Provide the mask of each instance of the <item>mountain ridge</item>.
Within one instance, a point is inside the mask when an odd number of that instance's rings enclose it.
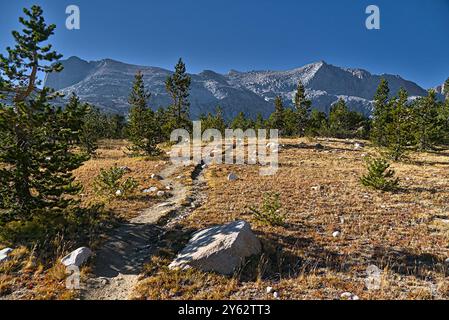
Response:
[[[197,74],[190,74],[192,81],[190,98],[192,119],[198,118],[201,113],[210,112],[221,106],[226,118],[233,118],[240,110],[253,117],[258,113],[267,116],[272,112],[274,98],[279,95],[286,103],[291,104],[299,79],[305,84],[307,96],[313,101],[313,107],[321,111],[328,112],[332,104],[341,98],[346,101],[350,109],[369,115],[372,109],[372,98],[382,76],[389,81],[392,94],[396,93],[403,86],[411,96],[424,96],[427,91],[412,81],[406,80],[397,75],[375,75],[364,69],[350,68],[343,68],[329,64],[322,60],[292,69],[283,71],[266,70],[245,72],[233,70],[223,74],[210,70],[205,70]],[[45,78],[45,85],[68,95],[74,91],[84,101],[94,104],[106,111],[127,114],[129,107],[127,100],[135,73],[139,70],[143,73],[146,87],[152,94],[148,104],[153,108],[170,105],[170,100],[165,90],[165,79],[173,72],[159,67],[134,65],[111,59],[104,59],[96,61],[88,61],[73,56],[61,61],[65,69],[60,73],[48,74]]]

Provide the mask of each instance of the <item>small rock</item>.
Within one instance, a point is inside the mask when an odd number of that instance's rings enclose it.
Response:
[[[343,293],[342,293],[340,297],[341,297],[342,300],[360,300],[360,298],[356,295],[352,294],[354,293],[349,292],[345,292]]]
[[[207,168],[207,164],[203,164],[201,167],[202,169],[206,169]]]
[[[165,192],[163,191],[158,191],[157,194],[158,197],[162,197],[165,196]]]
[[[273,296],[275,299],[279,299],[279,293],[275,291],[273,294]]]
[[[445,264],[448,265],[449,265],[449,259],[448,257],[445,261]]]
[[[160,181],[163,180],[163,176],[162,178],[161,176],[156,174],[153,174],[149,177],[152,179]]]
[[[125,166],[123,166],[119,167],[120,170],[124,172],[131,172],[132,171],[129,167]]]
[[[323,150],[324,148],[324,146],[319,143],[318,143],[314,145],[314,148],[317,150]]]
[[[307,146],[307,144],[303,142],[302,142],[298,144],[298,148],[306,148]]]
[[[320,186],[314,186],[310,188],[314,191],[319,191],[323,188]]]
[[[169,186],[166,186],[165,189],[169,191],[173,190],[173,187]]]
[[[341,234],[341,232],[340,231],[337,231],[333,232],[332,236],[335,238],[339,237]]]
[[[184,176],[180,175],[175,178],[177,179],[182,179],[183,177]]]
[[[117,196],[122,196],[122,191],[121,190],[117,190],[115,194]]]
[[[266,293],[269,294],[273,292],[273,287],[270,287],[270,286],[266,288]]]
[[[62,264],[66,266],[69,266],[74,265],[78,267],[79,267],[88,260],[88,258],[92,255],[92,251],[89,248],[85,247],[80,247],[61,259]]]
[[[350,300],[352,297],[352,293],[348,292],[343,292],[345,293],[342,293],[340,297],[343,299],[348,300]]]
[[[163,203],[158,205],[157,207],[160,208],[169,206],[172,204],[169,202],[165,202]]]
[[[359,150],[363,149],[364,145],[361,143],[355,143],[354,145],[354,149]]]
[[[9,254],[14,250],[10,248],[7,248],[0,250],[0,263],[7,260],[9,255]]]
[[[235,181],[239,178],[238,177],[235,173],[230,173],[227,178],[229,182],[230,181]]]
[[[156,192],[158,191],[158,188],[156,187],[149,187],[151,188],[145,189],[141,192],[145,193],[149,193]]]

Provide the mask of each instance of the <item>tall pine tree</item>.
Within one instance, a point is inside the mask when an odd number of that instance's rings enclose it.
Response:
[[[390,103],[391,117],[391,122],[387,126],[386,131],[388,138],[387,145],[389,157],[395,161],[399,160],[404,155],[406,148],[410,144],[413,139],[411,132],[411,123],[412,117],[408,103],[408,94],[405,89],[401,88],[398,93],[397,97],[391,99]]]
[[[128,130],[128,136],[133,145],[130,149],[137,153],[142,152],[152,156],[160,154],[160,149],[156,146],[159,142],[160,133],[157,131],[160,129],[160,125],[155,120],[155,114],[151,108],[149,108],[147,102],[150,97],[150,93],[145,90],[143,78],[143,75],[139,70],[135,76],[132,90],[128,100],[130,106],[130,110]]]
[[[55,29],[55,25],[46,25],[40,6],[33,6],[30,10],[24,9],[25,16],[18,19],[23,26],[22,32],[14,31],[13,36],[16,43],[13,48],[7,48],[8,56],[0,55],[0,92],[2,96],[12,96],[12,103],[2,99],[0,106],[0,161],[2,165],[0,171],[1,198],[0,223],[16,221],[24,222],[36,219],[45,219],[44,227],[48,227],[62,221],[67,213],[66,209],[78,203],[76,195],[81,188],[74,182],[72,171],[80,166],[87,157],[72,152],[71,140],[74,138],[65,113],[59,108],[52,106],[49,101],[50,89],[37,90],[39,72],[56,72],[62,70],[61,64],[53,62],[62,56],[53,50],[51,44],[45,44]]]
[[[191,82],[191,78],[186,72],[186,68],[181,58],[176,65],[174,74],[166,79],[166,90],[172,99],[172,103],[169,107],[169,117],[168,121],[169,131],[176,129],[190,129],[191,125],[190,120],[190,104],[188,100]]]
[[[294,99],[294,104],[296,113],[297,121],[296,119],[297,125],[297,132],[300,136],[304,136],[307,128],[310,114],[311,106],[311,101],[306,98],[305,89],[303,83],[299,80],[298,84]]]
[[[417,99],[413,105],[413,132],[415,136],[416,145],[419,150],[432,150],[440,142],[444,128],[443,127],[444,124],[441,122],[440,113],[441,108],[437,98],[436,92],[433,90],[429,90],[428,95],[425,97]]]
[[[271,114],[270,119],[270,125],[273,129],[277,129],[279,130],[279,134],[280,136],[284,135],[285,131],[285,110],[282,99],[279,95],[275,99],[274,103],[275,105],[275,109],[273,113]]]
[[[378,87],[376,93],[374,97],[374,108],[373,113],[371,135],[371,139],[376,145],[381,146],[386,146],[388,142],[387,129],[388,123],[391,123],[390,115],[391,117],[389,98],[390,91],[388,82],[386,79],[382,78]]]

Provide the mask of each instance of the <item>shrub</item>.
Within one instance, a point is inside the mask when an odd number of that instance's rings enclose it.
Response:
[[[276,226],[283,225],[285,222],[285,215],[281,212],[281,208],[280,197],[279,193],[265,193],[262,206],[259,210],[253,207],[249,207],[255,219],[263,223]]]
[[[373,188],[378,190],[385,191],[393,191],[397,189],[399,184],[399,178],[394,177],[395,173],[394,170],[390,169],[390,164],[386,160],[381,158],[367,160],[367,167],[368,173],[361,178],[361,182],[364,186]]]
[[[100,173],[95,179],[94,184],[94,188],[97,193],[109,197],[127,197],[131,193],[138,187],[138,183],[131,177],[124,179],[125,170],[116,166],[114,166],[109,169],[101,169]]]

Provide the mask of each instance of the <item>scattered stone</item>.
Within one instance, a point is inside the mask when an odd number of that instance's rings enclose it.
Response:
[[[158,188],[156,187],[151,187],[147,189],[145,189],[141,192],[146,193],[150,193],[157,192],[158,190]]]
[[[340,231],[337,231],[333,232],[332,236],[335,238],[339,237],[341,234],[341,232]]]
[[[275,299],[279,299],[279,293],[275,291],[273,294],[273,296]]]
[[[175,178],[177,179],[182,179],[183,177],[184,176],[180,175]]]
[[[227,178],[229,182],[230,181],[235,181],[239,178],[238,177],[235,173],[230,173]]]
[[[449,259],[448,257],[445,261],[445,264],[448,265],[449,265]]]
[[[122,191],[121,190],[117,190],[115,194],[117,196],[122,196]]]
[[[159,197],[161,197],[165,196],[166,193],[163,191],[158,191],[156,195]]]
[[[270,286],[266,288],[266,293],[269,294],[273,292],[273,287],[270,287]]]
[[[165,189],[169,191],[173,190],[173,187],[169,186],[166,186]]]
[[[181,269],[193,267],[205,271],[214,271],[221,274],[230,275],[242,264],[247,257],[260,253],[261,249],[261,243],[251,230],[250,224],[245,221],[236,221],[227,224],[205,229],[194,234],[185,248],[181,251],[173,262],[169,266],[170,269]]]
[[[202,169],[206,169],[207,168],[207,164],[203,164],[201,167]]]
[[[119,167],[120,170],[124,172],[128,172],[128,173],[132,171],[129,167],[125,166],[120,166],[122,167]]]
[[[354,149],[359,150],[363,149],[364,148],[364,144],[360,143],[355,143],[354,145]]]
[[[340,297],[341,297],[342,300],[360,300],[360,298],[356,295],[352,294],[354,293],[349,292],[345,292],[343,293],[342,293]]]
[[[314,145],[314,148],[317,150],[323,150],[324,148],[324,146],[319,143],[318,143]]]
[[[165,202],[163,203],[158,205],[157,207],[160,208],[169,206],[172,204],[169,202]]]
[[[161,176],[156,174],[153,174],[149,177],[152,179],[160,181],[163,180],[163,176],[162,178]]]
[[[298,144],[298,148],[306,148],[307,146],[307,144],[303,142],[302,142]]]
[[[74,265],[78,267],[85,263],[92,254],[92,252],[89,248],[85,247],[80,247],[61,259],[62,264],[66,266],[69,266]]]
[[[352,295],[353,294],[349,292],[345,292],[343,293],[342,293],[340,297],[343,299],[347,300],[351,299]]]
[[[310,188],[314,191],[318,191],[322,190],[322,186],[313,186]]]
[[[9,255],[13,250],[12,248],[7,248],[0,250],[0,263],[1,263],[7,260]]]

